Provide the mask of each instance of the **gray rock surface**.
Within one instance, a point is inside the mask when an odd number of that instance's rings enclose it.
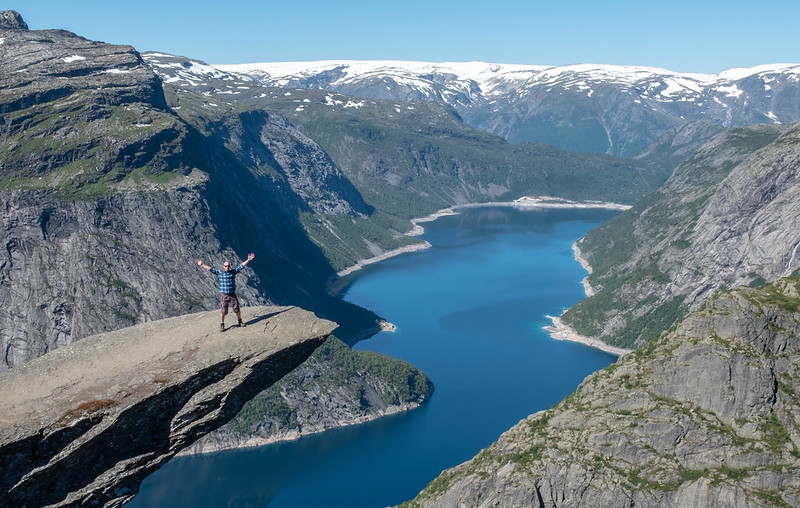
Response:
[[[664,507],[686,506],[727,507],[798,506],[800,498],[800,365],[796,360],[800,350],[800,279],[795,276],[758,289],[744,288],[723,294],[687,317],[676,329],[621,359],[617,363],[587,378],[574,393],[552,409],[529,416],[473,459],[444,473],[407,506],[448,507],[532,506],[536,507],[633,506]]]
[[[29,28],[27,24],[19,13],[15,11],[10,11],[0,11],[0,28],[5,29],[21,29],[26,30]]]
[[[214,308],[218,299],[215,278],[193,264],[194,257],[202,257],[212,264],[219,263],[224,255],[236,262],[237,256],[230,251],[217,254],[222,248],[199,187],[158,192],[132,192],[90,200],[66,200],[51,192],[0,192],[0,241],[6,247],[0,253],[0,338],[4,354],[0,368],[13,367],[86,336],[160,318]],[[239,295],[244,303],[251,305],[266,302],[251,286],[258,281],[250,268],[238,276]]]
[[[0,418],[0,504],[7,506],[77,505],[119,506],[136,494],[141,481],[187,445],[231,419],[248,400],[302,363],[327,337],[336,325],[295,307],[250,307],[242,309],[247,328],[231,327],[221,333],[218,328],[219,314],[214,311],[175,317],[90,337],[0,374]]]

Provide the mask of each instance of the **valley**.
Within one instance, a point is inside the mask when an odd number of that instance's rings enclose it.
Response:
[[[425,241],[412,235],[413,219],[465,204],[514,201],[525,196],[622,204],[631,208],[582,236],[576,244],[591,270],[587,280],[594,292],[559,317],[580,335],[634,352],[592,376],[555,407],[530,416],[473,459],[436,479],[410,506],[436,506],[526,503],[607,504],[620,500],[665,507],[698,499],[721,506],[791,506],[797,504],[800,432],[795,355],[800,198],[800,65],[767,65],[700,76],[644,67],[577,65],[559,67],[405,62],[320,62],[304,64],[209,65],[194,58],[93,41],[64,30],[30,30],[20,14],[3,10],[0,19],[0,260],[0,370],[11,371],[98,334],[216,308],[215,281],[197,272],[195,257],[216,264],[256,251],[257,257],[240,281],[239,296],[245,306],[297,306],[338,325],[334,333],[344,349],[375,333],[389,316],[331,294],[330,286],[346,269],[390,253],[420,249]],[[409,374],[389,378],[332,368],[332,354],[302,367],[306,379],[350,373],[323,409],[304,402],[291,409],[314,420],[353,392],[369,394],[379,415],[432,395],[428,388],[401,402],[408,379],[428,379],[419,368],[386,357],[375,361],[391,371]],[[316,389],[295,379],[279,389],[295,402]],[[274,415],[248,419],[251,430],[274,425]],[[377,393],[397,400],[385,405]]]

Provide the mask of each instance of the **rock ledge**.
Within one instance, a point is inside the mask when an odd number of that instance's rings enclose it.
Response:
[[[119,506],[135,495],[142,480],[186,446],[231,419],[248,400],[302,363],[331,333],[336,325],[296,307],[257,307],[244,309],[247,328],[229,327],[223,334],[218,331],[219,312],[213,311],[170,318],[83,339],[0,375],[0,506],[75,505]]]

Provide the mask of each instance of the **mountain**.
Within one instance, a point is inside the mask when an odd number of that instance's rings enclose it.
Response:
[[[328,284],[338,271],[367,258],[420,242],[404,234],[413,229],[409,219],[460,203],[516,198],[528,194],[632,203],[655,188],[668,175],[644,164],[597,154],[572,154],[541,144],[514,145],[464,124],[450,106],[424,101],[400,105],[393,101],[363,101],[316,90],[292,91],[263,87],[182,57],[151,54],[144,59],[134,48],[91,41],[62,30],[32,31],[9,21],[0,32],[0,63],[5,71],[0,77],[0,201],[5,249],[0,256],[0,340],[5,352],[3,368],[17,365],[84,336],[146,321],[216,307],[214,278],[198,271],[192,260],[199,257],[212,264],[253,251],[258,255],[240,282],[240,296],[246,305],[270,302],[307,308],[342,325],[336,335],[349,343],[376,327],[377,315],[328,295]],[[234,86],[240,93],[224,93],[222,86]]]
[[[182,92],[194,91],[237,108],[243,107],[280,113],[321,146],[367,201],[379,211],[408,218],[457,204],[495,200],[510,200],[525,194],[550,194],[573,199],[595,199],[631,203],[662,183],[671,170],[630,160],[622,160],[597,154],[575,154],[537,143],[514,144],[466,125],[452,108],[440,102],[424,101],[367,100],[333,92],[266,87],[239,75],[224,73],[196,60],[160,53],[144,53],[144,57],[154,68],[179,101]]]
[[[800,163],[800,122],[789,126],[759,125],[730,129],[718,135],[693,153],[660,189],[599,228],[591,231],[576,244],[593,271],[587,279],[595,293],[567,311],[562,319],[583,335],[596,337],[618,346],[636,347],[668,328],[688,310],[696,309],[708,297],[722,290],[743,285],[758,284],[791,274],[800,268],[797,248],[800,243],[800,231],[794,226],[800,218],[800,182],[796,176]]]
[[[689,122],[707,120],[726,128],[756,123],[790,123],[800,119],[800,64],[779,64],[728,70],[715,75],[674,72],[658,68],[585,64],[553,67],[497,64],[479,62],[441,63],[391,61],[321,61],[219,65],[213,67],[237,75],[241,81],[283,88],[320,89],[360,98],[406,101],[435,101],[448,104],[471,126],[500,136],[512,143],[543,142],[569,151],[598,152],[619,156],[634,156],[671,129]],[[241,90],[232,82],[225,92],[234,94]]]
[[[552,408],[527,417],[474,458],[445,472],[403,507],[577,506],[673,507],[677,506],[736,507],[798,506],[800,502],[800,362],[800,278],[794,276],[757,288],[741,288],[720,294],[685,318],[676,328],[586,379],[574,393]]]
[[[217,124],[189,123],[168,106],[162,81],[132,47],[93,42],[62,30],[33,31],[6,23],[0,31],[0,204],[3,249],[0,260],[0,340],[5,354],[0,368],[12,367],[85,336],[151,320],[217,307],[215,280],[194,265],[195,257],[214,265],[255,251],[257,258],[239,278],[239,295],[245,305],[272,303],[297,305],[336,319],[345,338],[375,326],[376,315],[328,295],[326,281],[336,273],[317,245],[310,239],[299,216],[367,214],[370,209],[317,145],[279,118],[263,112],[234,118],[227,126],[246,142],[246,152],[235,153],[212,132]],[[198,98],[202,110],[212,109]]]

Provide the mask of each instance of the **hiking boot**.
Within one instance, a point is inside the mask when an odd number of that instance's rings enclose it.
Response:
[[[219,326],[219,331],[222,332],[225,330],[225,326],[223,322],[221,322]]]
[[[245,322],[244,322],[240,319],[239,318],[238,323],[239,327],[245,327],[247,326]]]

